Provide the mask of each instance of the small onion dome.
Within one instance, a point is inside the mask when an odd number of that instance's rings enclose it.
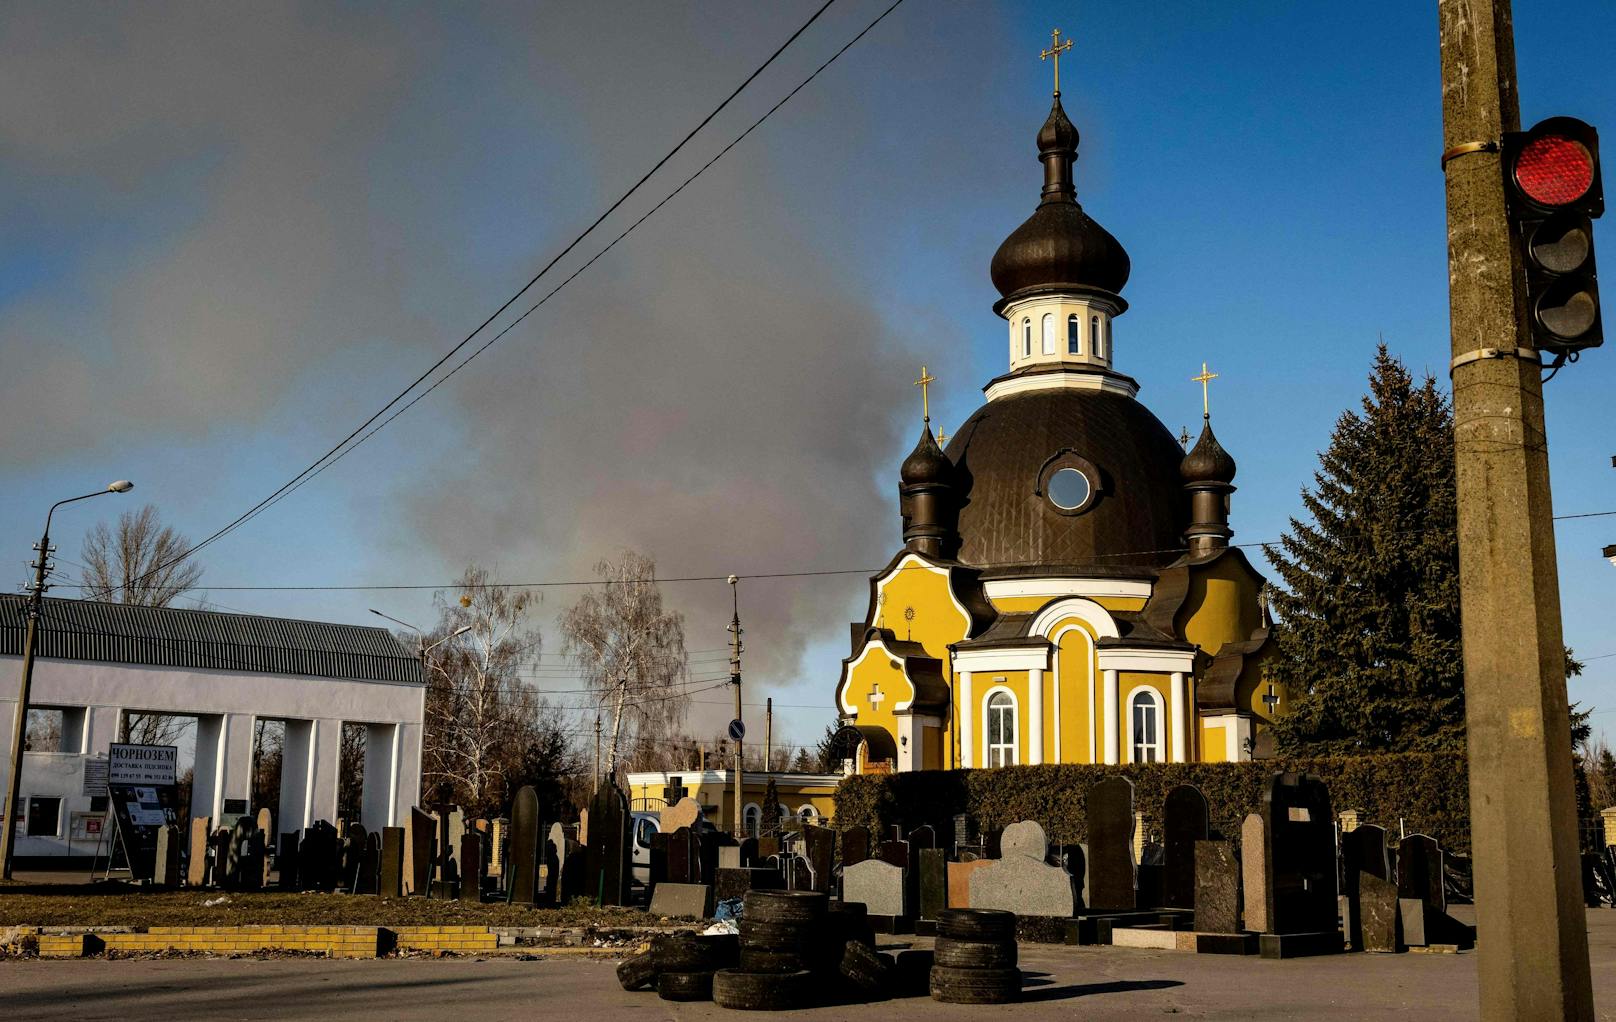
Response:
[[[1196,445],[1184,458],[1180,466],[1180,474],[1186,483],[1231,483],[1236,473],[1236,463],[1216,439],[1208,417],[1205,421],[1202,433]]]
[[[1058,96],[1038,136],[1041,163],[1045,165],[1044,185],[1038,210],[1003,242],[993,257],[989,275],[1003,298],[1034,289],[1067,286],[1118,293],[1126,283],[1131,269],[1130,259],[1117,239],[1087,215],[1076,201],[1071,171],[1080,134],[1063,111]]]
[[[942,451],[933,435],[928,422],[924,424],[920,438],[915,448],[902,464],[900,472],[901,484],[906,487],[929,485],[947,485],[953,482],[953,465]]]

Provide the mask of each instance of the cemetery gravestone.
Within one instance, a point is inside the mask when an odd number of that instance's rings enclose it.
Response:
[[[696,829],[703,818],[703,813],[699,802],[687,796],[663,811],[660,817],[661,828],[667,833],[682,828]]]
[[[437,820],[432,814],[413,806],[407,827],[408,835],[406,872],[407,894],[424,896],[430,894],[434,862],[434,851],[436,842]]]
[[[807,858],[813,873],[815,890],[829,893],[831,889],[835,857],[835,832],[829,828],[814,826],[805,826],[804,831]]]
[[[485,857],[486,835],[476,828],[461,832],[458,861],[461,872],[459,878],[459,901],[476,904],[481,902],[485,876]]]
[[[510,843],[505,864],[508,900],[513,904],[532,905],[536,903],[540,836],[539,805],[535,789],[524,785],[515,795],[510,818]]]
[[[700,844],[689,827],[679,827],[667,835],[666,868],[666,882],[681,884],[700,883]]]
[[[275,832],[273,826],[273,815],[268,808],[261,808],[257,814],[255,821],[265,848],[265,854],[260,856],[261,864],[261,871],[257,886],[261,888],[267,888],[269,884],[273,856],[269,852],[275,846],[271,839]]]
[[[906,870],[911,864],[910,845],[905,841],[895,840],[881,842],[876,849],[875,857]]]
[[[335,828],[327,821],[319,820],[303,831],[298,853],[299,887],[305,891],[317,890],[330,892],[336,885],[340,852]]]
[[[1437,911],[1445,912],[1447,907],[1443,881],[1444,855],[1436,840],[1425,834],[1407,835],[1399,844],[1397,862],[1397,883],[1400,898],[1418,899]]]
[[[344,833],[341,852],[341,873],[340,886],[355,894],[360,893],[361,882],[360,877],[363,870],[368,834],[362,825],[356,823],[348,826]]]
[[[1047,864],[1048,844],[1043,827],[1034,821],[1021,821],[1005,829],[1001,838],[1002,857],[975,871],[970,878],[970,902],[973,909],[999,909],[1013,912],[1018,916],[1053,917],[1071,917],[1075,910],[1072,879],[1063,868]]]
[[[569,843],[565,827],[560,823],[555,823],[550,827],[544,849],[546,871],[545,876],[544,893],[553,904],[562,905],[567,902],[563,900],[560,884],[562,867],[566,859]],[[515,856],[512,860],[514,870]]]
[[[1196,843],[1194,854],[1195,881],[1193,906],[1195,931],[1203,933],[1233,934],[1240,931],[1240,894],[1239,890],[1240,870],[1232,841],[1202,840]]]
[[[1391,879],[1385,829],[1374,825],[1360,825],[1351,831],[1342,833],[1340,843],[1343,874],[1343,893],[1346,903],[1346,926],[1347,938],[1355,949],[1364,949],[1359,882],[1360,873],[1365,873],[1384,880]]]
[[[946,853],[942,848],[920,848],[918,855],[918,917],[925,920],[936,920],[942,910],[948,907],[948,886]]]
[[[906,901],[907,888],[903,869],[881,859],[869,859],[843,868],[843,903],[863,903],[869,915],[905,919],[909,914],[909,907]]]
[[[379,877],[379,888],[381,896],[391,898],[399,898],[404,896],[404,863],[406,844],[406,836],[405,829],[400,827],[385,827],[382,832],[381,839]]]
[[[1134,792],[1132,783],[1124,777],[1109,777],[1090,787],[1087,800],[1089,860],[1088,864],[1091,907],[1102,912],[1135,909],[1135,869],[1133,848],[1134,814]]]
[[[1341,938],[1337,926],[1336,876],[1337,870],[1334,823],[1328,792],[1322,781],[1310,774],[1276,773],[1264,794],[1263,811],[1269,884],[1266,917],[1268,932],[1261,941],[1263,957],[1287,957],[1299,954],[1340,952]]]
[[[1357,874],[1356,880],[1359,921],[1359,928],[1354,947],[1369,952],[1393,953],[1400,949],[1400,933],[1398,891],[1394,882],[1364,869]]]
[[[231,831],[221,828],[211,834],[209,854],[213,886],[228,887],[230,837]]]
[[[278,874],[278,888],[284,891],[295,891],[300,889],[299,834],[294,832],[280,834],[276,858],[276,866]]]
[[[178,887],[180,882],[180,852],[183,838],[179,826],[170,824],[162,827],[158,830],[153,879],[154,885],[168,887]]]
[[[354,880],[354,894],[359,895],[376,895],[379,891],[382,854],[382,838],[380,834],[372,832],[367,834]]]
[[[972,859],[966,862],[947,862],[947,906],[951,908],[972,908],[970,890],[971,878],[977,870],[987,867],[996,860],[984,859]]]
[[[910,848],[914,851],[925,848],[934,848],[938,847],[935,829],[929,825],[923,825],[912,830],[907,839]]]
[[[1082,911],[1089,906],[1087,870],[1087,847],[1081,843],[1057,846],[1056,855],[1057,863],[1071,875],[1077,910]]]
[[[1262,932],[1267,930],[1267,881],[1265,832],[1262,816],[1250,813],[1243,822],[1241,834],[1243,899],[1245,930]]]
[[[870,844],[871,840],[869,830],[859,824],[845,830],[842,835],[842,850],[841,865],[843,870],[869,858]]]
[[[1209,807],[1205,796],[1193,785],[1179,785],[1169,791],[1163,803],[1163,851],[1162,906],[1183,909],[1195,908],[1199,875],[1197,864],[1197,843],[1209,839]]]
[[[504,878],[505,847],[509,826],[508,819],[501,818],[490,821],[487,830],[489,837],[489,853],[488,874],[492,877]]]
[[[592,895],[598,905],[624,905],[629,903],[631,872],[631,817],[626,796],[613,782],[603,782],[591,802],[588,825],[587,866],[588,882],[592,890],[585,890],[586,895]]]
[[[210,821],[208,817],[195,817],[191,819],[189,839],[189,855],[187,866],[186,882],[189,887],[203,887],[207,879],[208,851],[208,840]]]

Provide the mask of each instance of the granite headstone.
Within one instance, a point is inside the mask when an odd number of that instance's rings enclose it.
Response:
[[[1194,858],[1195,880],[1193,905],[1195,931],[1203,933],[1233,934],[1240,931],[1240,869],[1233,842],[1224,840],[1200,840],[1195,843]]]
[[[1089,853],[1088,867],[1090,908],[1102,911],[1133,910],[1136,906],[1136,886],[1133,837],[1135,824],[1133,784],[1125,777],[1109,777],[1091,786],[1087,798],[1088,849]]]
[[[1181,909],[1198,908],[1199,868],[1197,864],[1197,843],[1209,839],[1209,808],[1206,798],[1198,788],[1188,784],[1175,786],[1167,793],[1163,805],[1162,906]]]
[[[1043,827],[1035,821],[1022,821],[1007,827],[1001,837],[1001,858],[975,871],[970,878],[970,904],[973,909],[999,909],[1014,912],[1018,916],[1053,917],[1072,917],[1075,907],[1072,878],[1063,868],[1047,864],[1048,844]]]

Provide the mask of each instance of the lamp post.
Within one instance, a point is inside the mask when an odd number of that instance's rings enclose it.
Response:
[[[426,641],[425,633],[417,627],[369,607],[369,612],[400,625],[416,633],[419,645],[418,654],[425,668],[429,668],[428,659],[429,653],[440,645],[472,630],[473,625],[469,624],[464,625],[428,645]]]
[[[31,565],[35,570],[35,578],[29,589],[30,594],[26,612],[27,622],[24,642],[22,674],[14,718],[11,746],[10,768],[4,802],[4,817],[0,824],[0,876],[7,880],[12,879],[17,795],[19,791],[29,702],[39,623],[42,614],[44,593],[50,587],[44,582],[51,567],[49,557],[52,550],[49,537],[50,522],[55,510],[62,505],[110,493],[126,493],[133,489],[133,483],[127,480],[119,480],[110,484],[106,489],[56,502],[48,511],[42,538],[35,547],[39,558]]]

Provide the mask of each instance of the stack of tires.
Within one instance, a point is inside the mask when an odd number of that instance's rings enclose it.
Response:
[[[781,1010],[806,1006],[815,992],[814,976],[834,975],[840,964],[843,944],[833,940],[827,920],[827,896],[818,892],[755,890],[746,893],[740,927],[738,968],[718,970],[713,976],[711,999],[721,1007],[744,1010]]]
[[[623,988],[630,991],[654,987],[662,999],[679,1001],[709,1000],[712,996],[713,976],[717,970],[733,965],[738,959],[737,943],[733,937],[696,935],[688,930],[654,937],[649,950],[618,965],[617,976]]]
[[[1022,977],[1017,966],[1016,916],[1009,911],[978,909],[946,909],[939,914],[933,966],[930,975],[930,993],[934,1000],[951,1003],[982,1004],[1006,1003],[1018,999]]]

